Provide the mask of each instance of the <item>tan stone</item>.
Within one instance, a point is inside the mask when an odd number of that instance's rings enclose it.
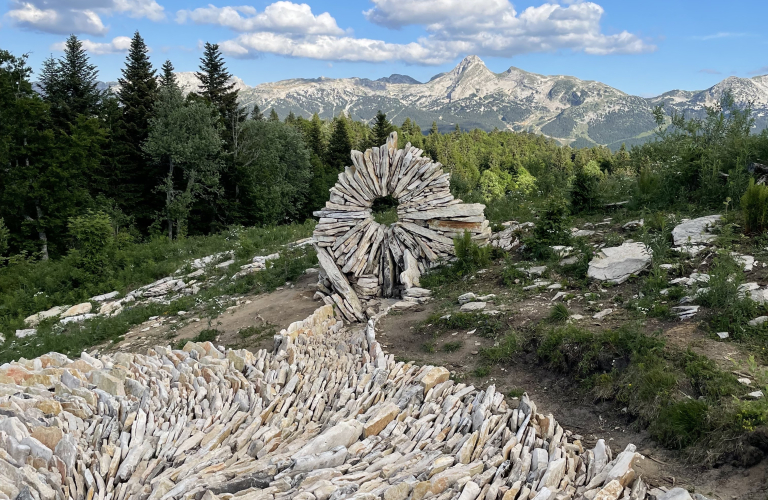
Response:
[[[51,427],[38,426],[33,429],[31,433],[32,437],[38,440],[54,452],[56,446],[63,436],[62,430],[60,428],[51,426]]]
[[[446,368],[442,367],[432,367],[424,376],[421,381],[421,383],[424,387],[424,394],[425,394],[436,385],[448,380],[450,376],[450,372]]]
[[[92,309],[92,305],[90,302],[86,302],[73,306],[63,313],[61,315],[61,319],[65,318],[90,313]]]
[[[125,396],[124,382],[106,372],[98,370],[91,372],[91,382],[98,388],[114,396]]]
[[[395,403],[388,403],[369,419],[364,426],[364,437],[368,437],[373,435],[377,435],[400,413],[400,409]]]
[[[404,482],[388,487],[385,491],[383,496],[384,500],[403,500],[407,499],[409,494],[411,491],[411,484]]]
[[[623,488],[618,480],[613,480],[603,487],[595,496],[593,500],[617,500],[623,492]]]

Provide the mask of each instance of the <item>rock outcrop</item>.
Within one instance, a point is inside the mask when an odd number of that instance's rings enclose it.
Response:
[[[484,390],[452,381],[446,368],[403,363],[384,353],[375,338],[373,319],[365,328],[345,329],[330,306],[323,306],[307,319],[293,324],[276,337],[273,351],[226,350],[206,343],[187,343],[182,351],[159,346],[143,354],[83,355],[77,360],[55,353],[0,366],[0,499],[89,499],[210,500],[236,498],[240,500],[441,499],[481,500],[615,498],[624,491],[633,491],[633,498],[646,499],[645,487],[632,468],[641,457],[632,445],[615,455],[602,439],[590,450],[577,435],[559,425],[553,416],[541,414],[526,395],[513,407],[492,385]]]
[[[403,290],[419,285],[419,276],[431,267],[455,256],[452,238],[468,231],[476,242],[486,244],[492,232],[483,214],[484,204],[463,204],[451,195],[449,187],[449,174],[442,171],[442,165],[422,156],[423,151],[408,144],[402,149],[397,149],[397,134],[393,132],[384,145],[361,152],[352,150],[351,157],[353,164],[340,173],[336,185],[330,189],[330,198],[324,209],[313,213],[320,220],[314,231],[314,240],[324,272],[320,283],[325,287],[326,303],[336,305],[348,320],[364,320],[361,300],[376,297],[399,297]],[[372,211],[373,201],[390,196],[398,201],[398,221],[388,227],[375,221]]]

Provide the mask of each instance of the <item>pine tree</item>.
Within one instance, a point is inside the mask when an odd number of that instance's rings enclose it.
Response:
[[[329,140],[326,162],[330,168],[340,172],[350,163],[350,153],[352,149],[352,143],[350,138],[346,119],[342,115],[334,121],[334,128]]]
[[[264,119],[263,113],[261,111],[258,105],[254,104],[250,114],[250,118],[253,120],[260,121]]]
[[[386,114],[379,110],[376,115],[372,130],[374,145],[378,147],[386,143],[386,141],[389,135],[394,129],[393,125],[386,119]]]
[[[221,115],[226,128],[230,133],[234,124],[233,120],[242,121],[245,117],[238,107],[237,103],[238,91],[235,87],[235,83],[229,83],[232,76],[227,69],[218,45],[206,42],[203,56],[200,60],[200,71],[195,72],[201,83],[200,95],[213,105]]]
[[[44,94],[51,105],[52,114],[57,125],[63,128],[68,124],[74,123],[78,115],[84,115],[90,117],[98,115],[100,104],[104,93],[97,88],[98,82],[98,72],[95,65],[91,64],[88,56],[81,41],[74,34],[65,41],[64,56],[54,63],[49,59],[44,64],[42,87]]]
[[[325,149],[324,145],[322,127],[322,122],[316,112],[308,123],[308,126],[305,133],[306,143],[312,153],[320,158],[323,158]]]
[[[125,132],[120,137],[125,149],[121,163],[121,181],[123,192],[118,202],[132,212],[147,208],[152,189],[156,184],[158,172],[144,156],[141,148],[148,135],[149,122],[158,93],[156,74],[148,57],[148,48],[137,30],[133,37],[125,66],[122,70],[122,78],[117,79],[121,87],[117,94],[122,108],[122,124]],[[149,216],[151,212],[141,215]]]
[[[287,124],[291,125],[295,125],[297,121],[297,119],[293,111],[290,111],[288,115],[285,119],[284,122]]]
[[[175,68],[170,60],[166,60],[163,64],[161,68],[162,73],[160,79],[159,87],[163,89],[171,89],[178,88],[178,85],[176,77],[174,73]]]
[[[273,107],[270,112],[269,119],[269,121],[274,122],[275,122],[279,121],[279,117],[277,113]]]

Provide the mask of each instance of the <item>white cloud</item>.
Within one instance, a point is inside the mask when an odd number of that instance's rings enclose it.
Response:
[[[147,18],[154,21],[159,21],[165,18],[164,8],[154,0],[11,0],[11,5],[9,10],[5,15],[13,24],[21,28],[50,33],[62,34],[79,33],[94,35],[105,35],[109,28],[102,22],[102,16],[110,16],[116,14],[125,14],[134,18]]]
[[[112,39],[112,41],[103,43],[91,41],[87,39],[81,40],[84,49],[92,55],[100,55],[129,52],[131,42],[131,38],[126,36],[119,36]],[[63,51],[65,47],[65,41],[55,43],[51,46],[51,50],[58,51]]]
[[[263,12],[259,12],[251,6],[234,6],[218,7],[211,5],[193,10],[180,10],[176,17],[177,22],[182,23],[189,21],[199,24],[213,24],[227,27],[240,32],[250,32],[259,31],[311,35],[340,35],[345,33],[337,24],[335,19],[328,12],[317,15],[313,14],[308,4],[298,4],[287,1],[278,1],[267,6]]]
[[[241,35],[234,40],[225,41],[220,45],[223,52],[234,57],[251,57],[259,53],[269,53],[287,56],[326,60],[357,62],[381,62],[400,60],[415,64],[437,64],[444,62],[441,57],[435,58],[429,49],[419,43],[399,44],[388,43],[380,40],[330,36],[316,36],[295,38],[285,34],[261,32]]]
[[[523,53],[552,51],[567,49],[600,55],[619,53],[640,53],[655,50],[654,46],[646,43],[635,35],[625,31],[618,34],[608,35],[601,32],[600,23],[604,10],[600,5],[590,2],[575,2],[565,6],[554,3],[545,3],[537,7],[529,7],[518,14],[509,0],[425,0],[421,2],[406,0],[372,0],[375,7],[363,13],[369,21],[391,28],[398,28],[414,24],[424,25],[429,34],[424,45],[436,51],[442,51],[447,59],[454,59],[458,54],[447,58],[454,49],[459,48],[465,53],[509,57]]]
[[[334,18],[327,12],[315,15],[309,5],[283,1],[272,3],[261,12],[249,5],[219,7],[212,5],[192,10],[179,10],[176,16],[177,22],[223,26],[239,33],[238,37],[220,43],[222,50],[230,56],[245,58],[265,53],[332,61],[364,61],[371,62],[402,61],[407,63],[429,65],[441,64],[469,54],[487,56],[510,57],[525,53],[570,50],[598,55],[649,52],[656,48],[632,33],[605,34],[599,25],[605,11],[597,3],[574,0],[544,4],[517,12],[509,0],[371,0],[375,6],[363,13],[370,22],[396,30],[411,25],[424,27],[424,35],[417,40],[392,42],[362,37],[358,38],[340,28]]]

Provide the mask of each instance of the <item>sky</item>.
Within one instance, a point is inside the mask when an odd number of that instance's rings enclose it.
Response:
[[[435,74],[450,70],[467,55],[478,55],[493,72],[502,72],[512,66],[535,73],[572,75],[585,80],[597,80],[634,95],[653,96],[674,89],[703,90],[730,76],[747,77],[768,74],[768,38],[763,25],[768,13],[766,0],[600,0],[589,2],[576,0],[524,1],[498,0],[308,0],[304,3],[282,0],[0,0],[0,47],[17,55],[28,53],[31,67],[37,71],[47,56],[60,57],[64,38],[73,33],[83,40],[104,82],[118,79],[132,35],[138,30],[151,50],[150,56],[156,68],[169,59],[178,71],[196,71],[204,42],[218,43],[225,56],[229,71],[250,85],[292,78],[355,77],[375,79],[397,73],[425,82]]]

